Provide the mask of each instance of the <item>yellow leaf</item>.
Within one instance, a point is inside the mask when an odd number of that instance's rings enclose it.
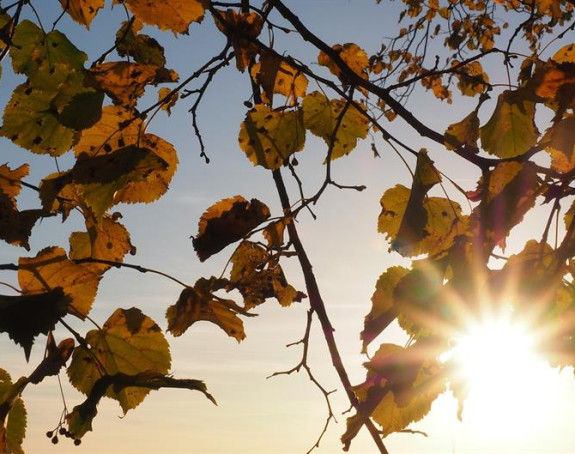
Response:
[[[388,268],[379,278],[376,284],[376,288],[371,299],[372,303],[372,307],[368,315],[366,315],[364,322],[364,330],[361,332],[360,337],[363,343],[362,349],[362,353],[366,353],[367,346],[394,320],[397,314],[394,308],[394,299],[393,294],[397,283],[410,271],[405,268],[397,266]]]
[[[158,101],[161,102],[161,106],[162,110],[166,110],[169,116],[171,113],[171,108],[175,105],[178,100],[179,96],[178,92],[172,93],[172,90],[166,87],[161,87],[158,92]]]
[[[332,150],[330,158],[334,160],[348,154],[356,147],[358,139],[366,138],[369,127],[368,119],[353,105],[349,105],[345,111],[346,101],[340,99],[330,100],[321,93],[317,91],[306,96],[302,104],[304,124],[314,135],[321,137]]]
[[[247,68],[252,58],[258,53],[260,49],[258,45],[248,38],[256,39],[261,32],[263,25],[263,18],[258,14],[254,12],[246,13],[237,13],[234,9],[229,9],[225,11],[219,10],[214,10],[214,18],[216,25],[220,31],[226,35],[231,42],[235,52],[237,69],[242,72]]]
[[[25,164],[13,170],[9,168],[7,164],[0,165],[0,191],[7,195],[12,203],[16,205],[16,197],[20,193],[21,187],[21,179],[29,174],[29,165]]]
[[[552,60],[559,64],[566,63],[575,63],[575,44],[570,44],[563,47],[553,55]]]
[[[543,138],[542,142],[546,145],[546,150],[551,156],[552,160],[551,167],[561,173],[568,173],[575,168],[575,138],[573,133],[575,126],[575,116],[571,115],[564,118],[548,130]]]
[[[473,150],[477,150],[477,141],[479,137],[479,119],[477,115],[477,110],[474,110],[461,121],[450,125],[445,132],[445,136],[455,139],[459,144],[468,146]],[[455,150],[457,147],[448,141],[446,141],[445,145],[448,150]]]
[[[200,260],[202,262],[228,245],[241,239],[270,216],[269,208],[257,199],[252,199],[250,203],[240,195],[234,197],[221,200],[207,209],[201,216],[198,227],[198,233],[193,240],[193,245]]]
[[[369,60],[365,51],[356,44],[354,43],[347,43],[342,45],[338,44],[333,45],[332,48],[353,72],[365,79],[367,79],[367,70],[369,66]],[[333,62],[329,56],[322,51],[321,50],[318,58],[318,62],[320,65],[325,66],[329,69],[331,73],[337,76],[341,80],[343,84],[349,84],[349,81],[337,64]]]
[[[189,287],[184,289],[175,305],[170,306],[167,311],[166,316],[168,323],[168,330],[175,336],[179,336],[185,332],[191,325],[198,321],[208,321],[217,325],[231,337],[235,338],[239,342],[245,338],[245,334],[242,321],[237,314],[241,313],[245,315],[244,311],[232,301],[218,297],[212,294],[211,284],[211,280],[201,279],[196,282],[195,287]]]
[[[175,173],[178,163],[178,159],[176,151],[170,143],[159,137],[148,133],[143,136],[140,142],[141,146],[146,149],[151,151],[155,156],[163,161],[165,165],[147,172],[138,180],[130,181],[114,194],[114,204],[123,202],[128,203],[149,203],[156,200],[168,191],[170,181]]]
[[[139,99],[144,93],[146,85],[168,82],[174,82],[178,80],[178,76],[175,71],[154,65],[144,65],[135,63],[123,62],[109,62],[97,65],[89,70],[89,72],[96,86],[110,96],[115,104],[121,105],[130,108],[135,106]]]
[[[132,13],[141,21],[147,24],[156,26],[161,30],[170,30],[177,33],[186,33],[191,22],[202,22],[205,10],[209,5],[209,0],[156,0],[152,1],[128,0],[114,0],[114,3],[124,3]]]
[[[262,97],[267,104],[272,104],[273,94],[277,93],[290,98],[293,105],[297,98],[305,96],[308,83],[307,77],[274,54],[266,52],[261,55],[259,62],[253,65],[251,72],[252,77],[263,89]]]
[[[507,90],[500,95],[495,109],[490,119],[480,130],[482,146],[488,152],[500,158],[507,158],[519,156],[531,148],[537,141],[539,134],[534,122],[535,110],[535,103],[529,99],[529,92],[520,89],[513,91]]]
[[[160,328],[153,320],[145,315],[137,308],[118,309],[110,316],[101,329],[89,331],[86,336],[86,341],[89,346],[89,352],[85,347],[79,346],[74,351],[71,363],[68,369],[68,374],[71,384],[85,394],[89,394],[97,380],[104,375],[112,375],[120,373],[134,375],[145,372],[153,372],[165,375],[170,370],[171,360],[169,345]],[[109,387],[105,395],[118,401],[125,413],[129,410],[134,408],[142,402],[150,390],[142,387],[126,387],[116,391],[113,387]]]
[[[105,216],[97,222],[89,217],[86,221],[87,232],[73,232],[70,237],[70,259],[77,260],[89,258],[105,260],[116,262],[122,262],[125,255],[132,252],[134,248],[130,241],[130,235],[126,228],[112,217]],[[97,272],[102,273],[111,267],[110,265],[93,263],[84,263],[83,265]]]
[[[19,262],[18,281],[24,294],[37,294],[52,290],[60,287],[72,301],[68,308],[68,312],[83,319],[89,313],[97,292],[99,282],[102,274],[95,272],[89,268],[82,265],[76,264],[69,260],[64,249],[57,247],[50,247],[42,250],[33,258],[20,258]]]
[[[60,0],[60,3],[63,9],[77,22],[89,28],[91,22],[101,8],[105,7],[105,0]]]
[[[246,119],[241,124],[238,140],[241,148],[254,165],[259,165],[271,170],[275,170],[281,167],[292,154],[303,149],[305,141],[305,130],[303,126],[303,118],[301,110],[273,110],[271,107],[259,104],[246,115]]]

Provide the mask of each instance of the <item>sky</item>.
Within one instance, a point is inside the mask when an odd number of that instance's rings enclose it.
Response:
[[[63,408],[57,377],[49,377],[39,386],[27,388],[24,395],[29,415],[25,452],[94,454],[113,453],[291,454],[307,452],[321,432],[327,413],[323,397],[303,373],[267,378],[275,372],[288,370],[298,363],[302,353],[298,346],[285,347],[303,337],[307,307],[305,301],[286,309],[271,300],[258,309],[259,316],[244,321],[247,337],[240,345],[212,324],[197,323],[180,338],[168,336],[172,350],[172,372],[175,377],[203,379],[218,402],[217,408],[199,393],[177,390],[153,391],[139,407],[124,416],[116,402],[106,400],[100,405],[93,432],[86,435],[78,448],[65,440],[54,447],[44,433],[56,426]],[[117,206],[139,252],[128,262],[163,271],[191,284],[200,277],[221,274],[232,247],[200,264],[193,250],[190,235],[195,235],[200,214],[215,201],[238,194],[262,200],[278,215],[279,205],[270,173],[252,165],[238,147],[237,135],[250,91],[248,78],[231,67],[216,77],[199,111],[199,123],[211,163],[203,162],[187,111],[192,101],[182,100],[169,116],[159,114],[148,130],[173,143],[181,161],[168,194],[154,204]],[[333,163],[333,177],[340,184],[368,186],[362,193],[331,188],[314,208],[317,220],[303,212],[297,225],[312,262],[352,383],[360,383],[365,376],[359,336],[377,278],[388,266],[408,263],[389,251],[384,237],[376,232],[380,197],[386,188],[409,180],[409,171],[385,144],[376,139],[382,158],[374,159],[369,140],[361,142],[352,154]],[[385,439],[390,453],[545,453],[568,454],[575,445],[575,434],[569,423],[575,419],[573,370],[559,372],[541,363],[509,379],[507,394],[494,396],[481,388],[469,398],[462,422],[457,420],[456,403],[448,392],[437,400],[427,418],[411,427],[428,435],[396,434]],[[398,1],[390,8],[370,0],[292,0],[286,2],[314,32],[328,43],[356,42],[370,54],[378,50],[383,39],[394,32]],[[102,324],[116,307],[139,307],[165,329],[165,309],[175,302],[182,288],[165,278],[124,269],[108,271],[101,284],[91,317]],[[192,26],[188,37],[159,36],[166,49],[168,65],[184,75],[223,48],[224,40],[208,16],[202,24]],[[320,454],[341,452],[339,437],[344,431],[349,404],[330,362],[324,340],[316,323],[310,346],[310,365],[325,388],[337,390],[331,397],[338,424],[331,424],[316,453]],[[107,5],[87,32],[65,16],[58,26],[93,59],[111,46],[118,22],[125,18]],[[67,245],[69,233],[82,227],[79,219],[71,219],[64,224],[58,219],[47,219],[33,230],[30,252],[0,244],[0,263],[15,263],[20,255],[33,256],[46,245]],[[391,127],[414,148],[429,147],[432,159],[463,187],[473,190],[477,172],[452,159],[445,151],[420,138],[399,121]],[[468,114],[471,103],[441,104],[413,99],[409,107],[439,131]],[[306,149],[297,156],[305,190],[311,195],[319,187],[326,145],[308,135]],[[28,161],[32,164],[30,183],[56,170],[53,158],[31,155],[0,138],[0,161],[14,168]],[[29,364],[4,333],[0,337],[0,366],[16,377],[29,374],[43,354],[43,336],[38,339]],[[315,61],[317,52],[292,35],[278,36],[275,43],[307,62]],[[0,88],[0,107],[7,103],[12,87],[23,81],[13,76],[4,62]],[[369,454],[376,450],[364,429],[351,444],[351,454]],[[284,267],[289,283],[305,291],[297,262],[290,258]],[[59,14],[57,3],[33,2],[48,26]],[[63,392],[68,410],[83,400],[62,375]],[[516,230],[519,237],[541,229],[541,217],[533,216]],[[405,343],[405,336],[396,325],[383,335],[380,342]],[[20,199],[21,209],[37,206],[36,194],[24,191]],[[15,282],[14,272],[1,272],[0,282]],[[153,92],[141,102],[145,107],[156,100]],[[57,340],[67,336],[65,329],[56,329]],[[74,323],[83,333],[92,327]]]

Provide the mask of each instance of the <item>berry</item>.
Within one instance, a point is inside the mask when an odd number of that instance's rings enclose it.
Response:
[[[61,427],[59,430],[59,434],[61,435],[65,435],[67,431],[66,430],[64,427]]]
[[[57,435],[53,436],[51,440],[53,444],[57,444],[58,442],[59,441],[57,436],[55,436]]]
[[[52,438],[53,434],[53,431],[47,431],[46,433],[46,437],[51,438]]]
[[[75,439],[74,441],[74,445],[77,446],[79,446],[81,443],[81,439]]]

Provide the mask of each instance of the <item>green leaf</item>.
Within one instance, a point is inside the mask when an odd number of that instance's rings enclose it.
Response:
[[[201,216],[198,227],[198,233],[193,240],[193,246],[200,260],[204,261],[230,244],[238,241],[271,216],[269,208],[257,199],[253,199],[249,202],[240,195],[234,197],[221,200],[207,209]]]
[[[8,415],[8,418],[6,426],[6,436],[7,454],[25,454],[22,445],[26,434],[27,418],[27,413],[25,408],[23,399],[19,398],[15,400],[15,401]]]
[[[86,129],[92,126],[100,120],[102,113],[102,105],[104,98],[104,93],[95,91],[85,91],[75,94],[70,100],[62,109],[58,117],[59,122],[66,127],[77,130]]]
[[[301,110],[273,110],[270,106],[256,105],[254,109],[248,112],[241,126],[238,140],[241,148],[253,164],[262,166],[267,169],[274,170],[280,168],[291,155],[303,149],[305,141],[305,130],[303,126],[303,118]]]
[[[60,286],[53,289],[35,293],[12,296],[0,295],[0,332],[5,332],[18,344],[24,348],[25,355],[28,360],[35,338],[40,334],[46,334],[53,329],[60,318],[66,315],[70,299]]]
[[[334,160],[348,154],[356,147],[358,139],[364,139],[367,135],[369,124],[365,116],[355,106],[351,105],[344,111],[347,102],[341,99],[330,100],[321,93],[317,91],[306,96],[302,103],[303,115],[305,128],[317,136],[321,137],[329,147],[333,146],[330,158]],[[334,138],[334,131],[339,124]]]
[[[378,279],[375,291],[371,299],[372,303],[372,307],[368,315],[366,315],[364,322],[364,330],[361,332],[360,337],[363,343],[362,348],[362,353],[366,353],[368,345],[396,318],[397,314],[394,305],[394,290],[399,281],[410,271],[405,268],[397,266],[388,268]]]
[[[0,452],[8,454],[24,454],[22,447],[26,432],[27,416],[23,400],[20,396],[27,383],[26,379],[23,377],[13,384],[9,373],[0,368]]]
[[[78,132],[65,126],[59,121],[59,113],[53,102],[58,93],[57,91],[48,91],[36,89],[29,81],[18,86],[13,92],[11,98],[5,108],[3,116],[3,124],[0,130],[0,136],[6,137],[16,144],[38,154],[48,154],[52,156],[60,156],[69,150],[77,140]]]
[[[137,33],[143,28],[141,22],[137,21],[132,22],[124,22],[116,34],[116,49],[119,55],[123,57],[132,57],[136,63],[146,65],[150,64],[162,67],[167,63],[164,54],[164,48],[153,38],[147,35]]]
[[[16,73],[24,73],[32,79],[40,68],[50,69],[55,67],[59,64],[63,64],[75,70],[82,71],[88,56],[76,48],[63,33],[54,30],[46,34],[35,24],[28,20],[24,20],[17,25],[13,38],[14,46],[11,46],[10,53],[13,68]]]
[[[535,110],[535,104],[530,99],[531,95],[525,90],[520,90],[513,91],[507,90],[499,96],[496,107],[490,119],[480,130],[481,141],[484,149],[495,156],[502,158],[509,158],[521,155],[530,149],[537,141],[539,134],[534,122]]]
[[[89,394],[97,381],[104,375],[114,375],[120,373],[131,375],[147,372],[155,372],[161,374],[165,374],[169,371],[171,360],[168,343],[159,327],[153,320],[146,316],[137,308],[117,309],[108,319],[101,330],[93,330],[87,333],[86,340],[90,350],[80,346],[75,349],[68,371],[70,382],[81,392]],[[113,388],[107,388],[105,395],[118,401],[123,409],[124,413],[140,404],[149,392],[147,388],[125,387],[117,391]]]

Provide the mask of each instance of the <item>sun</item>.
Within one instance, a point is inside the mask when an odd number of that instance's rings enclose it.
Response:
[[[537,332],[507,314],[499,317],[488,317],[472,324],[458,338],[452,353],[457,366],[457,375],[468,391],[462,416],[463,422],[474,430],[492,438],[512,438],[520,436],[530,430],[541,430],[541,421],[544,415],[553,413],[556,402],[552,389],[545,393],[538,392],[545,388],[545,383],[553,383],[553,371],[536,352],[538,337]]]

